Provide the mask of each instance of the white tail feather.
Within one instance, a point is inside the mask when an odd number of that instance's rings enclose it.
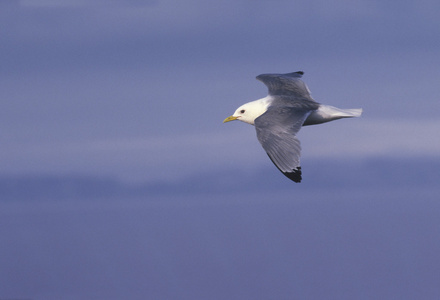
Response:
[[[319,124],[339,119],[343,118],[360,117],[362,113],[362,108],[356,109],[342,109],[327,105],[320,105],[319,109],[311,113],[302,126],[310,125]]]
[[[360,117],[362,113],[363,109],[362,108],[359,108],[355,109],[344,109],[340,111],[344,113],[344,116],[342,117]]]

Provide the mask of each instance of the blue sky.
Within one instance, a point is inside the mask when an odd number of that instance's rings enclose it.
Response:
[[[345,120],[319,128],[305,129],[299,134],[303,144],[303,160],[323,155],[376,156],[439,156],[440,144],[433,136],[440,126],[436,113],[439,109],[438,64],[438,29],[435,12],[439,5],[434,1],[412,1],[396,4],[392,1],[338,1],[334,2],[282,1],[221,1],[215,4],[193,1],[178,2],[168,1],[36,1],[2,1],[2,45],[1,92],[3,100],[1,126],[8,129],[1,133],[3,174],[81,174],[97,176],[107,175],[134,181],[178,178],[197,173],[202,169],[241,164],[246,168],[269,163],[255,138],[254,129],[244,124],[220,124],[239,104],[265,96],[267,88],[254,78],[261,73],[305,70],[304,79],[317,101],[340,107],[364,107],[364,117],[359,120]]]
[[[0,298],[47,299],[284,299],[391,299],[439,299],[439,272],[440,232],[438,196],[440,84],[439,1],[249,1],[199,1],[9,0],[0,2],[0,157],[0,229]],[[306,72],[303,77],[316,101],[343,108],[364,108],[363,118],[342,120],[301,129],[303,182],[297,185],[287,180],[272,164],[257,141],[254,127],[238,122],[221,124],[240,104],[266,96],[266,87],[254,77],[262,73],[285,73],[300,70]]]

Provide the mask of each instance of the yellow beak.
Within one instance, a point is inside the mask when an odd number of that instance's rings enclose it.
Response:
[[[224,120],[223,123],[224,123],[238,119],[239,118],[234,116],[230,116]]]

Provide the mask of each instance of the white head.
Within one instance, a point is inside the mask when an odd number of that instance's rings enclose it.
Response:
[[[241,106],[235,111],[233,115],[225,119],[223,122],[224,123],[235,120],[237,120],[253,125],[256,118],[263,114],[267,109],[269,103],[267,98],[263,98],[258,100],[246,103]]]

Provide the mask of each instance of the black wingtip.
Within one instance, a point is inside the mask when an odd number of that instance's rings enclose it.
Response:
[[[303,71],[297,71],[295,72],[284,74],[285,76],[294,77],[300,77],[305,74],[304,73]]]
[[[273,73],[261,74],[257,76],[256,75],[256,79],[264,82],[264,79],[268,77],[270,78],[285,77],[301,78],[304,73],[303,71],[298,71],[294,72],[282,74]]]
[[[302,174],[301,167],[302,166],[299,166],[295,169],[290,172],[284,172],[279,168],[270,155],[267,156],[270,158],[270,159],[278,169],[279,170],[287,177],[293,181],[297,183],[300,183],[302,179],[301,174]]]
[[[283,172],[284,175],[293,181],[297,183],[300,183],[302,179],[301,173],[302,175],[301,168],[302,167],[298,167],[294,170],[291,171],[293,172]]]

